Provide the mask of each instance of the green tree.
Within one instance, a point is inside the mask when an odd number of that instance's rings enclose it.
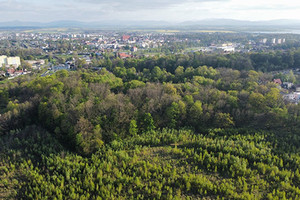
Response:
[[[168,122],[168,126],[171,128],[176,128],[178,119],[179,119],[180,109],[179,104],[175,102],[173,102],[166,110],[166,115]]]
[[[202,121],[201,121],[203,113],[202,103],[198,100],[192,105],[191,109],[190,107],[189,118],[192,126],[198,128],[200,128],[202,124]]]
[[[129,89],[133,89],[141,87],[144,87],[145,85],[145,83],[141,81],[137,80],[133,80],[129,82],[128,81],[127,88]]]
[[[137,135],[138,131],[137,124],[136,120],[131,120],[130,122],[129,129],[129,133],[132,137],[133,136]]]
[[[148,132],[155,129],[154,121],[151,114],[149,113],[145,113],[142,117],[140,124],[140,127],[143,132]]]
[[[163,74],[162,70],[157,66],[155,66],[152,71],[152,78],[155,82],[156,81],[160,80]]]
[[[296,78],[292,70],[290,70],[289,74],[288,78],[289,76],[288,80],[293,83],[297,82],[296,81]]]
[[[234,126],[235,122],[234,124],[233,118],[230,115],[229,113],[217,113],[215,117],[215,126],[219,128],[228,128]]]
[[[184,67],[182,66],[178,66],[175,71],[175,75],[180,77],[181,76],[184,74]]]

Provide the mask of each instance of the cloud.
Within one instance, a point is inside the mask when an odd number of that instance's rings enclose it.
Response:
[[[104,8],[108,8],[112,10],[127,11],[145,10],[154,9],[163,9],[168,8],[173,6],[182,5],[188,3],[195,2],[199,3],[210,2],[226,2],[230,0],[184,0],[186,1],[178,0],[112,0],[114,1],[108,0],[88,0],[83,2],[80,0],[76,0],[77,2],[84,3],[94,4],[100,6]]]
[[[92,21],[103,20],[158,20],[171,21],[198,20],[206,18],[228,18],[248,20],[262,20],[278,18],[286,19],[289,18],[300,19],[300,1],[289,2],[289,0],[285,2],[281,0],[253,0],[249,1],[233,0],[0,0],[1,10],[1,17],[0,21],[9,21],[13,20],[28,21],[44,21],[67,20]]]

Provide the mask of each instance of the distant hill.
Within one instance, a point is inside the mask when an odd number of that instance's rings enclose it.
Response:
[[[205,28],[220,28],[241,29],[239,28],[248,29],[253,29],[253,28],[261,30],[268,28],[279,29],[277,28],[292,29],[300,29],[300,20],[282,20],[260,21],[247,21],[243,20],[223,19],[203,19],[205,20],[191,21],[178,22],[156,21],[129,21],[115,20],[87,22],[69,20],[48,22],[30,22],[18,21],[0,22],[0,28],[11,28],[15,27],[22,28],[28,27],[45,28],[106,28],[117,29],[144,28],[148,29],[155,28],[181,28],[185,29],[190,28],[190,29]]]
[[[204,19],[206,20],[192,21],[186,21],[181,23],[181,25],[196,25],[223,26],[261,26],[265,25],[276,26],[297,25],[300,25],[300,20],[280,20],[260,21],[250,21],[242,20],[224,19]]]

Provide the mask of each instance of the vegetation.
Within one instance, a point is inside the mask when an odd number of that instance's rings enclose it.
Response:
[[[179,65],[167,59],[154,58],[144,60],[135,65],[133,58],[126,61],[117,59],[107,67],[95,72],[84,70],[69,72],[63,69],[50,76],[24,76],[6,82],[0,85],[0,194],[0,198],[27,199],[204,199],[299,199],[300,191],[299,117],[300,105],[285,104],[270,75],[254,71],[242,71],[226,68],[214,68],[205,66]],[[140,67],[142,63],[148,63],[148,67]],[[163,62],[159,65],[155,65],[159,61]]]

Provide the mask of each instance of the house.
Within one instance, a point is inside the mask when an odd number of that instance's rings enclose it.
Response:
[[[135,46],[134,45],[131,49],[132,52],[137,52],[137,47]]]
[[[130,36],[128,35],[123,35],[122,38],[123,41],[128,41],[130,38]]]
[[[4,71],[0,71],[0,77],[3,76],[4,77],[6,73]]]
[[[39,69],[41,65],[44,65],[45,64],[45,60],[27,60],[24,62],[26,62],[31,65],[33,69]]]
[[[283,88],[287,89],[291,89],[293,85],[293,83],[289,82],[283,82],[282,87]]]
[[[300,99],[300,92],[292,92],[294,93],[284,94],[283,95],[283,99],[288,102],[290,103],[297,104],[299,103]]]
[[[71,66],[66,64],[59,64],[61,65],[54,66],[50,69],[54,71],[54,72],[60,70],[65,70],[63,69],[68,70],[72,69],[71,68]]]
[[[91,64],[92,62],[89,56],[85,55],[84,57],[83,55],[83,58],[87,64]]]
[[[288,94],[284,94],[283,97],[285,100],[295,100],[297,97],[295,93],[290,93]]]
[[[11,68],[7,69],[7,75],[10,76],[13,74],[14,74],[15,70],[14,68]]]
[[[282,85],[282,81],[279,79],[274,79],[273,81],[275,84]]]
[[[23,70],[18,70],[14,72],[14,75],[22,75],[23,74]]]
[[[126,58],[131,58],[132,56],[128,54],[124,53],[119,53],[118,56],[123,59]]]
[[[300,85],[296,85],[294,86],[296,90],[296,92],[300,92]]]

